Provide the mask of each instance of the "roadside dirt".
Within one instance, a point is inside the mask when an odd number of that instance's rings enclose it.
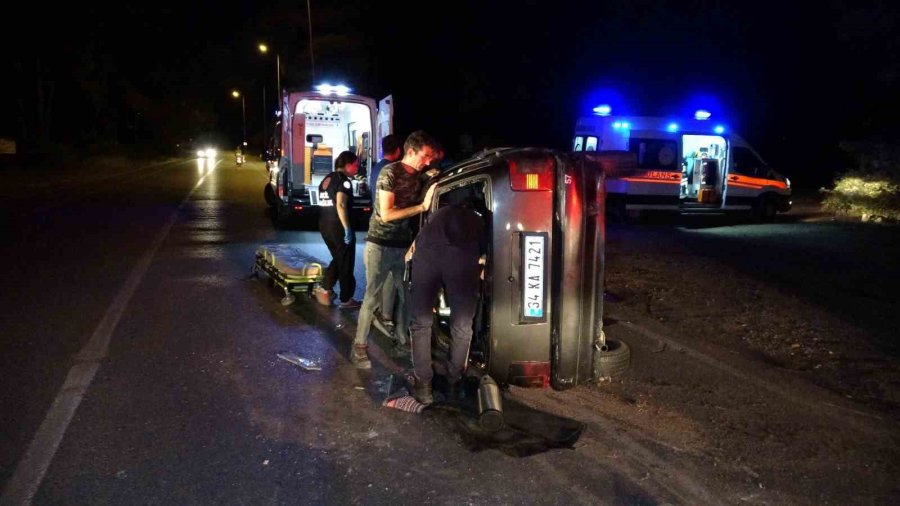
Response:
[[[900,320],[896,297],[875,279],[851,293],[839,288],[870,278],[872,270],[897,280],[894,253],[896,229],[870,228],[863,231],[814,227],[831,219],[808,203],[758,235],[784,234],[776,246],[760,243],[768,251],[762,255],[747,242],[730,243],[736,234],[761,232],[754,224],[693,224],[645,222],[608,226],[606,335],[624,341],[632,347],[632,367],[624,377],[549,396],[514,388],[512,394],[537,408],[555,411],[588,423],[587,444],[637,482],[650,482],[680,503],[781,504],[897,504],[900,500],[900,388],[900,364],[892,338]],[[825,234],[824,241],[845,241],[860,234],[881,237],[870,244],[852,244],[858,255],[826,271],[811,251],[806,258],[800,249],[816,242],[807,237],[796,239],[809,230]],[[845,268],[852,264],[866,265],[863,274]],[[790,262],[787,268],[775,266],[782,259]],[[834,284],[836,294],[821,293]]]

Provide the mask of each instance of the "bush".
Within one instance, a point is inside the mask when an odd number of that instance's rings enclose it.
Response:
[[[841,144],[841,148],[855,160],[855,167],[838,176],[835,181],[834,188],[821,190],[825,195],[822,205],[823,209],[835,213],[859,218],[865,221],[900,221],[900,151],[896,144],[878,140],[859,142],[846,142]]]

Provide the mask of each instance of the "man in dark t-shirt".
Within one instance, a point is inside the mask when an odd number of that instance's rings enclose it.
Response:
[[[438,143],[424,131],[415,131],[404,142],[404,156],[402,160],[386,166],[381,172],[376,183],[376,193],[374,211],[371,216],[364,254],[364,263],[366,270],[366,292],[360,311],[354,343],[350,356],[351,362],[358,368],[368,369],[372,366],[367,353],[367,339],[385,280],[390,272],[396,281],[402,279],[405,265],[404,256],[413,239],[408,220],[429,209],[433,194],[433,186],[426,193],[423,201],[420,197],[422,182],[418,173],[433,160]],[[393,356],[408,354],[408,338],[406,300],[406,288],[399,285],[396,329]]]

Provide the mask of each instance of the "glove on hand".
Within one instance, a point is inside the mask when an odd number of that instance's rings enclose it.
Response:
[[[353,241],[354,235],[354,231],[350,228],[345,228],[344,241],[344,243],[349,245]]]

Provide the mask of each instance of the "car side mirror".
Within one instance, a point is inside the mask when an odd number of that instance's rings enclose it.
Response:
[[[313,144],[321,144],[323,141],[323,137],[322,135],[314,134],[308,134],[306,137],[306,141]]]

